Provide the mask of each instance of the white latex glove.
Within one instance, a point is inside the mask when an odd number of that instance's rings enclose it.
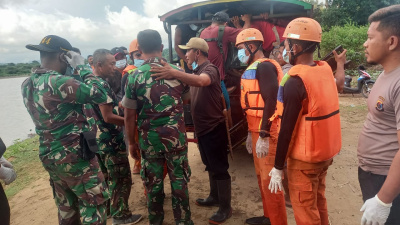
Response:
[[[77,66],[86,64],[85,63],[85,59],[81,55],[77,53],[72,51],[68,51],[66,55],[65,54],[65,58],[72,68],[77,69]]]
[[[13,168],[13,165],[3,157],[1,157],[0,160],[0,165],[10,168]]]
[[[260,158],[266,157],[268,153],[269,149],[269,138],[267,137],[263,138],[259,137],[256,144],[256,149],[257,157]]]
[[[384,225],[389,215],[392,204],[388,204],[384,203],[379,199],[377,195],[373,198],[371,198],[366,201],[362,207],[360,211],[364,212],[361,221],[361,225]]]
[[[248,132],[248,135],[246,141],[246,148],[249,154],[252,154],[252,137],[251,132]]]
[[[283,176],[283,170],[279,170],[274,167],[270,172],[269,175],[271,178],[270,183],[268,188],[271,192],[272,193],[276,193],[278,192],[278,188],[281,192],[283,190],[283,186],[282,182]]]
[[[15,180],[17,175],[16,174],[14,170],[15,169],[9,168],[7,167],[2,165],[0,168],[0,179],[4,181],[6,185],[10,184],[11,183]]]

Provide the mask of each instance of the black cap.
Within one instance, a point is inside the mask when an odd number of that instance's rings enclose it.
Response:
[[[39,44],[40,45],[34,45],[30,44],[26,45],[26,48],[30,50],[36,51],[51,52],[67,52],[72,50],[73,48],[69,42],[65,39],[55,35],[49,35],[45,37],[44,37]]]
[[[110,51],[112,55],[116,56],[117,54],[121,54],[125,55],[124,49],[123,49],[120,47],[115,47],[110,50]]]
[[[225,12],[221,11],[216,13],[215,13],[212,18],[213,23],[214,22],[218,21],[219,22],[229,22],[230,20],[229,15]]]

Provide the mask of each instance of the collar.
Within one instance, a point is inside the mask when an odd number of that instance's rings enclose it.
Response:
[[[164,62],[168,62],[165,58],[159,57],[152,57],[144,61],[144,63],[142,65],[148,64],[155,63],[159,64],[161,60],[166,61]]]

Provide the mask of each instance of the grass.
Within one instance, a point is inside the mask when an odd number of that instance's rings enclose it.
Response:
[[[17,178],[14,182],[9,185],[5,186],[5,191],[8,198],[10,198],[23,189],[27,187],[34,181],[42,177],[46,174],[44,169],[39,159],[38,152],[39,143],[38,136],[36,136],[22,141],[18,140],[11,146],[8,147],[4,155],[4,157],[12,163],[17,174]]]
[[[346,105],[340,104],[340,112],[341,116],[345,118],[351,123],[358,123],[361,121],[365,120],[365,118],[368,112],[367,105],[365,104],[356,104]]]

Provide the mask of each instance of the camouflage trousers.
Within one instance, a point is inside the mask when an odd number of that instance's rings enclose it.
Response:
[[[50,176],[50,181],[53,188],[53,192],[56,204],[58,208],[58,217],[60,225],[69,225],[82,224],[80,218],[82,217],[83,224],[92,224],[101,225],[106,224],[106,202],[109,197],[108,189],[98,163],[97,157],[95,157],[89,161],[82,160],[73,163],[59,164],[43,164],[44,167],[48,172]]]
[[[103,173],[109,189],[111,196],[109,204],[109,208],[107,213],[114,218],[123,218],[131,215],[128,202],[131,191],[132,184],[132,180],[129,162],[127,153],[125,149],[117,152],[98,153],[98,157],[100,158],[99,162],[101,169]]]
[[[191,214],[189,202],[188,185],[191,173],[190,168],[188,163],[187,150],[183,151],[161,153],[156,156],[152,155],[151,158],[142,152],[141,163],[141,177],[147,192],[147,202],[149,218],[149,223],[152,225],[160,225],[163,223],[164,215],[163,205],[165,196],[164,191],[164,164],[166,163],[171,184],[172,196],[172,207],[176,225],[192,225]]]

